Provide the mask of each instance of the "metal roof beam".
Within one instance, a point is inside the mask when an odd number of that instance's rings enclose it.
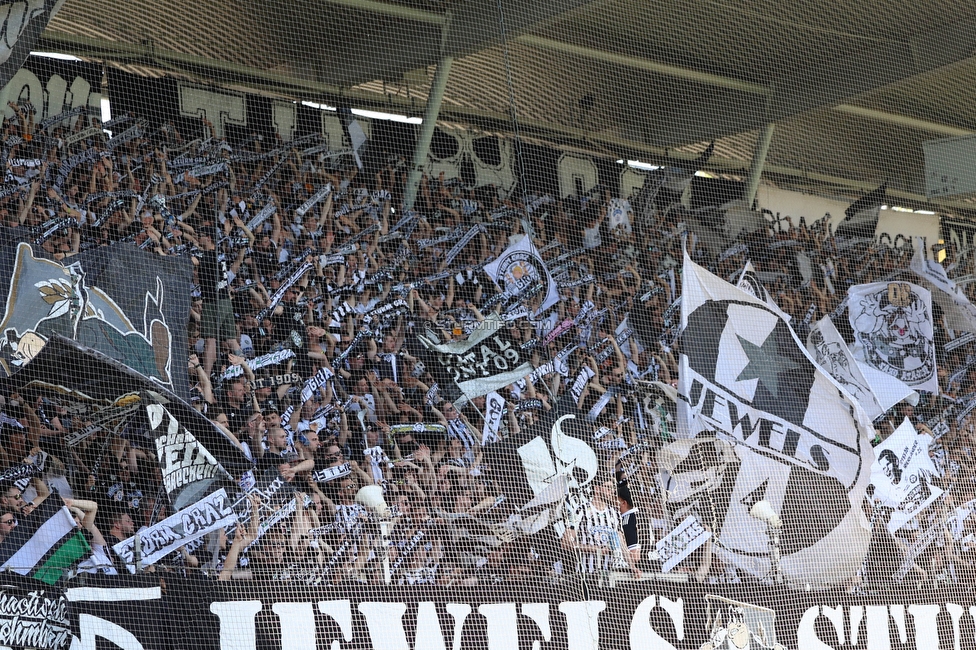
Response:
[[[972,135],[975,131],[929,121],[904,115],[886,112],[861,106],[846,104],[842,104],[832,107],[835,111],[868,119],[887,123],[908,128],[930,132],[953,137]]]
[[[731,96],[714,99],[715,110],[703,111],[699,105],[680,115],[670,115],[667,124],[660,124],[653,143],[664,146],[706,141],[728,135],[756,129],[762,125],[833,104],[882,87],[966,61],[976,52],[976,17],[961,14],[957,19],[928,32],[918,34],[905,41],[889,41],[830,61],[813,63],[782,61],[780,74],[773,84],[773,92],[767,99],[724,91]]]
[[[451,31],[450,54],[456,57],[482,50],[506,40],[512,42],[520,35],[560,18],[569,12],[574,12],[598,0],[470,0],[455,4]]]
[[[732,89],[752,94],[767,95],[771,93],[771,89],[762,85],[742,80],[709,73],[697,70],[675,66],[647,59],[625,55],[532,35],[524,35],[517,38],[517,42],[533,47],[545,49],[649,72],[688,80],[708,85]]]
[[[444,25],[448,19],[446,14],[435,13],[400,5],[390,4],[373,0],[325,0],[330,4],[346,7],[351,9],[386,15],[402,19],[439,25]]]
[[[457,58],[488,48],[505,40],[510,43],[519,35],[597,0],[468,0],[444,3],[451,7],[442,14],[377,0],[322,0],[305,3],[300,20],[293,14],[276,9],[277,5],[266,0],[242,0],[253,7],[259,19],[278,28],[269,44],[269,54],[292,69],[303,70],[306,76],[335,85],[350,86],[380,79],[398,83],[406,72],[434,65],[444,54]]]

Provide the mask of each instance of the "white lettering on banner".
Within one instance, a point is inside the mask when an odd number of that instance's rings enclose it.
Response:
[[[678,650],[676,646],[670,643],[658,634],[650,624],[650,612],[656,605],[666,612],[674,625],[678,641],[684,640],[684,613],[683,600],[672,601],[663,596],[658,597],[653,595],[644,599],[635,610],[631,622],[629,633],[630,646],[631,650]]]
[[[216,138],[222,138],[225,134],[225,125],[230,124],[247,126],[246,109],[246,97],[242,94],[232,93],[227,91],[219,92],[209,89],[180,83],[179,87],[180,113],[186,117],[195,117],[209,120],[212,124]]]
[[[10,118],[14,116],[14,111],[6,104],[20,100],[29,101],[39,111],[34,120],[40,122],[43,118],[57,115],[68,109],[86,105],[100,109],[101,94],[92,92],[91,84],[82,77],[75,77],[69,89],[66,80],[57,74],[51,76],[43,87],[36,74],[25,68],[21,68],[0,92],[0,103],[5,117]],[[72,127],[79,117],[75,115],[68,124]]]
[[[248,601],[236,601],[214,602],[210,603],[210,611],[217,616],[220,622],[219,632],[221,649],[248,650],[256,650],[256,636],[255,615],[262,610],[262,601],[254,600]]]
[[[799,465],[814,473],[836,478],[846,487],[851,487],[856,481],[861,461],[857,450],[827,437],[807,427],[794,424],[742,402],[731,392],[711,383],[701,375],[688,371],[693,376],[690,400],[702,423],[716,429],[721,437],[726,437],[732,442],[743,444],[763,454],[769,454],[793,465]]]
[[[0,592],[0,646],[19,646],[48,649],[55,649],[63,647],[71,636],[67,616],[67,601],[62,598],[52,598],[41,591],[31,591],[24,595],[18,595],[8,592]]]
[[[520,362],[520,354],[508,343],[496,336],[483,339],[482,343],[464,355],[440,355],[439,360],[451,374],[453,379],[458,383],[480,377],[487,377],[510,369],[518,366]]]
[[[895,631],[901,644],[908,644],[908,629],[905,616],[906,606],[902,604],[885,605],[849,606],[812,606],[803,613],[797,628],[797,650],[830,650],[848,644],[852,646],[864,645],[867,650],[891,650],[891,632]],[[960,622],[965,611],[962,605],[954,603],[945,603],[944,608],[950,619],[953,638],[951,644],[939,636],[938,618],[944,607],[938,604],[909,604],[906,609],[914,626],[915,647],[960,648],[962,640]],[[833,632],[826,640],[817,635],[816,619],[822,615],[830,622]],[[976,622],[976,607],[970,606],[967,611]],[[861,621],[865,621],[863,641],[861,631]],[[845,639],[845,629],[849,629],[850,637]],[[845,609],[847,613],[847,623],[845,627]]]
[[[465,623],[474,609],[467,603],[332,600],[275,602],[268,607],[280,621],[282,650],[337,649],[351,643],[383,650],[407,650],[414,648],[459,650],[475,641],[472,632],[479,634],[477,646],[495,650],[524,647],[544,648],[541,642],[569,650],[596,650],[607,647],[635,650],[677,650],[685,647],[689,631],[702,632],[713,626],[701,602],[650,594],[635,606],[628,623],[615,618],[613,624],[625,626],[617,632],[629,640],[600,638],[601,615],[608,609],[608,601],[518,602],[484,603],[476,606],[478,614],[485,619],[486,628],[470,627],[468,637],[464,635]],[[976,608],[951,602],[918,604],[816,605],[775,620],[776,637],[796,638],[795,650],[831,650],[847,646],[873,650],[891,650],[892,640],[915,649],[971,647]],[[218,621],[221,650],[257,650],[256,615],[266,609],[260,600],[212,602],[209,608]],[[119,625],[90,614],[80,614],[81,647],[96,649],[95,636],[106,639],[123,648],[155,647]],[[783,634],[784,620],[797,620],[795,634]],[[340,638],[319,638],[320,630],[337,628]],[[334,621],[335,627],[317,624],[317,613]],[[106,602],[103,594],[91,599],[72,598],[72,602]],[[556,609],[565,626],[552,626]],[[50,615],[66,616],[63,605]],[[619,602],[613,602],[610,610],[618,615]],[[354,625],[354,609],[363,617]],[[413,630],[413,640],[408,640],[408,630]],[[32,647],[55,647],[25,643]],[[527,627],[526,618],[535,624]]]
[[[228,500],[225,489],[221,489],[150,527],[138,532],[141,544],[141,561],[146,565],[151,565],[184,545],[220,528],[228,527],[238,520]],[[114,545],[113,549],[128,565],[130,572],[135,572],[134,561],[135,535]]]
[[[273,603],[272,610],[281,620],[281,646],[290,650],[316,650],[314,611],[310,602],[300,603],[288,603]]]
[[[580,196],[587,193],[599,183],[599,171],[596,165],[590,157],[579,154],[564,153],[560,158],[557,164],[560,196]]]
[[[83,613],[79,615],[80,650],[97,650],[98,645],[97,638],[105,639],[123,650],[141,650],[145,648],[132,633],[121,626],[96,616]]]
[[[318,601],[318,610],[323,614],[329,617],[338,624],[343,638],[347,642],[351,642],[353,637],[352,632],[352,626],[351,603],[349,600],[335,600],[331,601]],[[336,649],[339,645],[337,640],[331,640],[331,648]]]
[[[606,609],[606,601],[572,601],[560,603],[559,610],[566,617],[568,650],[600,650],[599,635],[599,614]]]
[[[378,650],[408,650],[412,648],[447,648],[435,602],[419,602],[417,608],[414,644],[408,644],[403,618],[408,606],[401,602],[360,602],[356,608],[365,617],[371,646]],[[518,613],[533,620],[546,643],[553,641],[550,619],[550,603],[513,603],[481,604],[477,610],[487,621],[488,650],[504,650],[520,647]],[[255,616],[262,608],[260,601],[212,602],[210,609],[220,620],[221,648],[249,650],[256,648]],[[312,602],[273,603],[272,610],[279,618],[282,631],[281,643],[283,649],[312,650],[319,646]],[[599,650],[599,614],[607,608],[604,601],[561,602],[558,609],[566,617],[568,646],[570,650]],[[331,618],[339,625],[344,641],[353,642],[350,600],[318,601],[317,610]],[[463,645],[463,625],[472,608],[469,604],[447,603],[444,608],[454,621],[452,649],[459,650]],[[665,602],[674,605],[662,596],[662,605],[677,622],[679,639],[683,639],[682,612],[673,613],[665,607]],[[325,640],[333,648],[339,648],[338,640]],[[676,603],[680,611],[681,599]]]
[[[147,410],[149,416],[151,428],[155,430],[160,427],[164,415],[170,418],[165,433],[154,438],[158,459],[160,463],[165,487],[170,494],[193,482],[221,475],[229,476],[212,454],[198,442],[196,438],[160,405],[148,405]]]

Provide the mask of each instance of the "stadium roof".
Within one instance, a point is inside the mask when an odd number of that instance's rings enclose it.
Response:
[[[782,186],[854,193],[889,179],[894,196],[924,201],[923,141],[976,132],[976,1],[874,0],[840,3],[823,0],[782,0],[772,5],[762,0],[676,0],[662,4],[638,0],[319,0],[313,1],[68,0],[45,33],[39,48],[103,61],[143,74],[179,74],[204,81],[304,100],[343,101],[363,107],[421,116],[437,60],[445,53],[455,57],[439,119],[510,134],[513,97],[522,137],[614,156],[655,162],[667,152],[690,156],[716,139],[712,171],[745,175],[763,124],[776,124],[764,174]]]

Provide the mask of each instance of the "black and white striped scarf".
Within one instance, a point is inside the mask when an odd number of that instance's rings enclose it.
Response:
[[[447,421],[447,429],[448,435],[459,440],[467,451],[473,450],[477,445],[477,441],[465,422],[460,417]]]
[[[331,315],[331,322],[338,323],[340,327],[344,320],[353,310],[353,309],[344,299],[333,311]]]

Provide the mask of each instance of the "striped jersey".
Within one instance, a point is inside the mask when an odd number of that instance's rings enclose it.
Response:
[[[447,420],[447,434],[459,440],[465,448],[467,453],[477,447],[477,441],[468,427],[462,419],[458,417],[459,418]]]
[[[626,568],[621,556],[622,536],[620,532],[620,515],[618,510],[608,505],[599,510],[590,502],[578,513],[571,527],[575,529],[578,544],[582,546],[601,547],[603,553],[580,552],[578,556],[577,571],[583,573],[587,573],[619,567],[622,562]]]

